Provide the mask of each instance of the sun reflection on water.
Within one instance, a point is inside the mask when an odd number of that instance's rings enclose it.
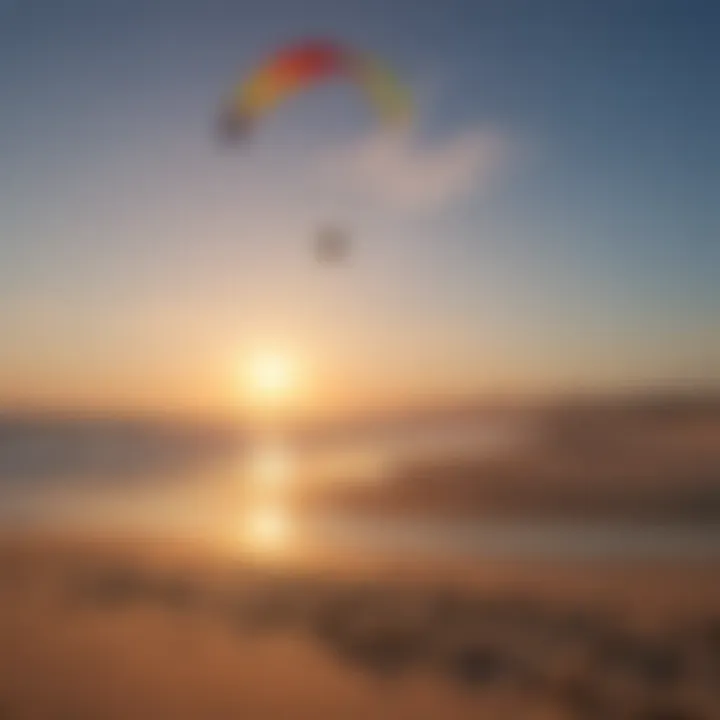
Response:
[[[256,442],[250,450],[245,469],[247,479],[257,492],[263,491],[282,490],[294,476],[293,458],[291,449],[279,440]]]
[[[249,513],[247,519],[245,540],[253,549],[264,550],[277,548],[287,542],[290,532],[290,524],[287,512],[279,504],[252,508]]]

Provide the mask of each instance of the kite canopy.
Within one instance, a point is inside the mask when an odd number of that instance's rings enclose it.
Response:
[[[240,138],[248,134],[255,124],[283,102],[306,88],[331,78],[343,77],[358,85],[384,122],[403,122],[409,120],[412,113],[409,94],[389,71],[375,58],[329,41],[311,40],[284,47],[264,62],[247,78],[237,86],[221,118],[221,131],[227,138]]]

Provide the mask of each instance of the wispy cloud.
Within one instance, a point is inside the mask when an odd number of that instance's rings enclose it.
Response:
[[[471,129],[436,144],[430,144],[411,132],[374,133],[349,146],[336,150],[331,154],[327,168],[332,179],[341,181],[354,191],[393,210],[427,214],[442,212],[463,198],[486,189],[504,164],[509,144],[499,133],[482,129]]]

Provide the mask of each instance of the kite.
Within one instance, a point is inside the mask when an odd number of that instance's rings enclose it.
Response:
[[[305,89],[330,79],[343,78],[352,82],[360,88],[383,123],[396,124],[408,122],[413,114],[409,92],[384,65],[375,57],[327,40],[309,40],[284,47],[268,58],[235,88],[220,117],[220,129],[225,139],[238,140],[247,136],[259,122],[284,102]]]

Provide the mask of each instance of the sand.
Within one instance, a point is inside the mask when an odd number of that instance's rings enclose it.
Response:
[[[200,545],[14,536],[0,542],[0,718],[161,720],[247,718],[367,719],[554,718],[720,718],[720,575],[717,566],[698,564],[640,566],[594,565],[429,564],[419,559],[318,558],[269,563]]]

